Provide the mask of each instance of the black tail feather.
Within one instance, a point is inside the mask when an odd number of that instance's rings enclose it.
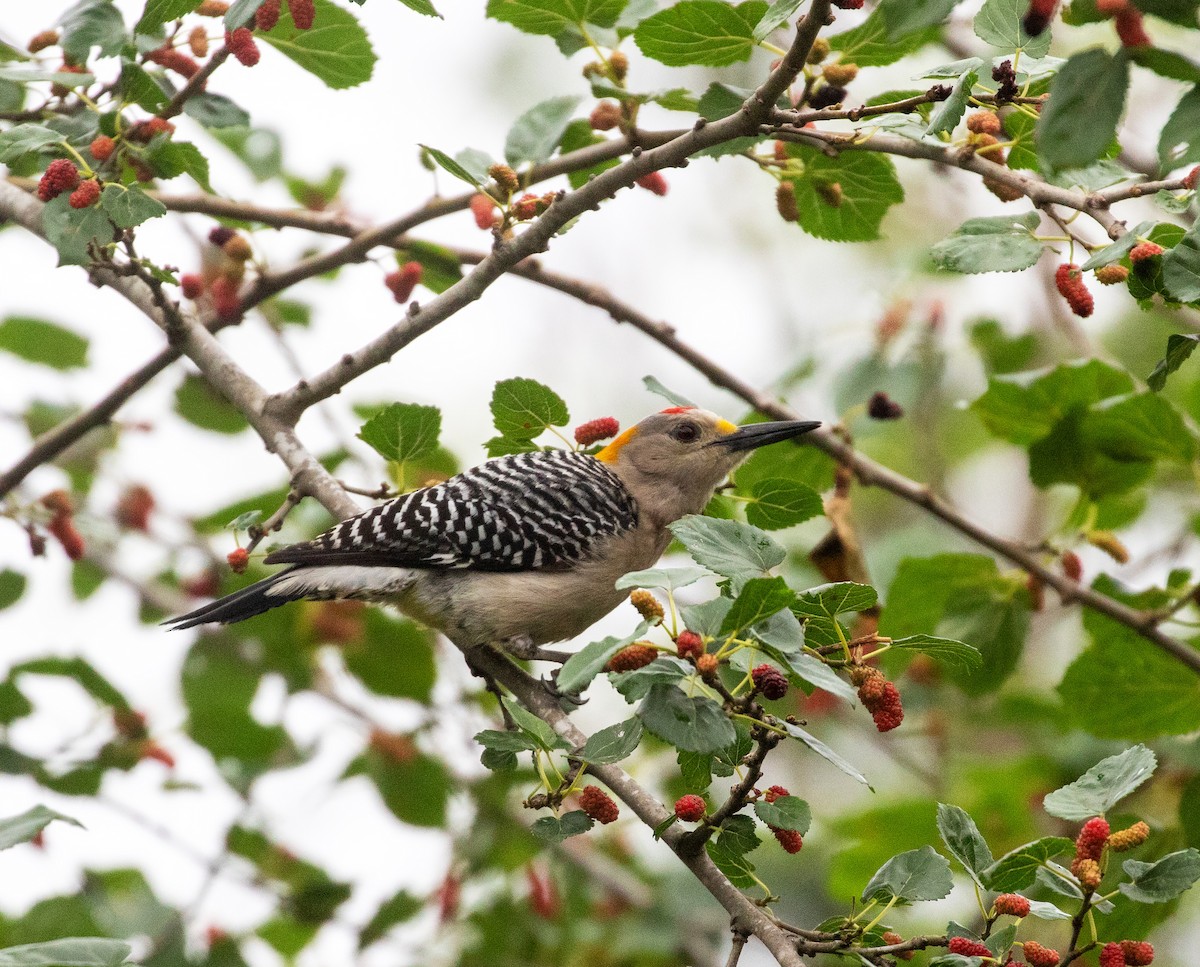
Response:
[[[289,595],[269,595],[267,591],[289,573],[290,569],[264,579],[185,614],[165,620],[162,624],[171,626],[171,630],[182,630],[210,623],[228,624],[242,621],[301,598],[303,594]]]

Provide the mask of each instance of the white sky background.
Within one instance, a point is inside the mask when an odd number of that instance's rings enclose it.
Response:
[[[867,352],[877,317],[897,297],[945,300],[947,340],[959,344],[963,322],[984,309],[1023,329],[1042,311],[1044,294],[1031,275],[930,280],[916,270],[924,249],[969,216],[1007,211],[968,176],[899,161],[908,199],[883,222],[887,242],[849,246],[810,239],[775,215],[771,180],[735,160],[702,161],[666,174],[672,190],[665,199],[634,189],[586,216],[542,258],[549,267],[594,282],[679,329],[684,338],[755,384],[767,385],[811,353],[835,363]],[[351,170],[342,196],[349,212],[379,222],[420,205],[433,187],[417,160],[418,141],[453,152],[470,145],[500,157],[511,120],[546,96],[589,94],[580,73],[586,54],[564,61],[550,41],[483,18],[483,2],[441,1],[445,21],[423,19],[392,0],[371,0],[356,8],[380,58],[372,81],[350,91],[332,92],[265,44],[259,66],[224,65],[209,85],[250,110],[254,123],[282,133],[288,170],[317,181],[337,163]],[[566,398],[575,421],[612,414],[626,426],[662,403],[640,384],[646,373],[734,419],[746,409],[628,327],[618,327],[597,310],[514,278],[498,282],[480,300],[356,383],[324,408],[341,429],[340,438],[314,412],[300,425],[304,440],[317,452],[353,437],[349,402],[395,400],[443,407],[443,439],[468,465],[484,457],[480,443],[492,434],[487,403],[495,380],[521,375],[545,381]],[[177,675],[190,638],[138,625],[133,594],[112,582],[82,605],[69,599],[68,567],[57,547],[31,563],[22,531],[0,521],[0,567],[15,567],[31,577],[25,599],[0,617],[0,667],[46,652],[85,655],[148,713],[153,731],[179,759],[176,777],[201,783],[204,793],[161,793],[162,767],[150,761],[105,781],[104,797],[136,808],[208,857],[239,804],[219,788],[209,756],[183,739]],[[423,894],[440,882],[448,855],[443,836],[402,827],[385,813],[365,780],[329,787],[362,740],[358,729],[315,697],[293,701],[286,724],[298,743],[321,742],[312,764],[262,780],[255,792],[256,814],[275,838],[357,888],[338,916],[359,925],[401,885]],[[58,322],[91,338],[90,367],[66,376],[0,356],[0,463],[7,468],[29,444],[18,417],[31,397],[88,404],[162,348],[162,334],[117,295],[89,286],[80,268],[56,270],[54,250],[16,229],[0,232],[0,315],[25,314]],[[119,421],[150,421],[151,433],[128,433],[92,503],[97,512],[109,508],[120,483],[146,482],[159,498],[158,532],[178,536],[171,517],[198,514],[284,481],[282,467],[249,431],[233,438],[190,431],[170,410],[179,364],[121,410]],[[79,869],[138,864],[169,902],[191,904],[204,877],[200,866],[108,807],[50,795],[28,782],[0,779],[0,814],[11,815],[42,801],[86,822],[87,831],[52,825],[44,853],[24,846],[0,856],[0,909],[18,913],[37,898],[74,888]],[[346,268],[334,283],[308,282],[288,294],[315,304],[312,330],[287,335],[306,373],[316,372],[397,320],[401,311],[382,284],[382,271],[371,264]],[[50,704],[13,732],[17,745],[50,749],[89,725],[71,687],[26,679],[29,691]],[[209,156],[217,193],[269,205],[291,205],[280,187],[255,185],[238,162],[185,116],[175,137],[199,142]],[[284,388],[296,379],[253,318],[220,339],[268,389]],[[257,896],[221,878],[207,894],[196,924],[251,930],[268,912]],[[1022,511],[1003,499],[1013,473],[969,473],[966,506],[992,526],[1014,526]],[[173,216],[139,230],[141,252],[189,271],[198,265],[198,249]],[[18,44],[51,25],[67,4],[10,3],[0,6],[0,34]],[[673,71],[641,57],[630,42],[633,88],[705,87],[710,73]],[[489,239],[464,212],[418,230],[420,236],[483,249]],[[353,960],[353,936],[333,928],[299,962],[335,967]],[[255,235],[274,265],[287,265],[310,243],[303,232]],[[913,84],[905,67],[865,70],[851,89],[859,96]],[[835,418],[826,383],[817,381],[791,399],[807,417]],[[129,538],[117,558],[132,573],[152,573],[157,560],[150,544]],[[1151,146],[1170,98],[1154,98],[1135,124]],[[760,52],[749,66],[719,72],[730,84],[752,85],[770,60]],[[42,468],[22,488],[28,499],[62,484],[58,471]],[[464,769],[477,762],[467,727],[438,734],[461,746]],[[608,724],[617,706],[595,701],[581,717],[585,726]],[[380,943],[363,964],[404,963],[403,949]],[[256,709],[268,721],[278,714],[282,692],[267,686]],[[414,725],[411,709],[394,702],[382,712],[398,729]],[[679,127],[684,116],[646,110],[646,127]],[[1096,290],[1100,318],[1122,297]],[[625,631],[629,616],[618,614],[596,631]],[[212,220],[190,216],[196,238],[204,236]],[[439,172],[441,190],[457,194],[463,186]],[[188,193],[195,187],[180,177],[163,188]],[[143,4],[118,2],[131,23]],[[383,470],[376,463],[360,483],[377,484]],[[92,542],[102,539],[104,521],[90,521]],[[924,64],[954,59],[928,50]],[[215,543],[222,555],[234,545],[228,535]]]

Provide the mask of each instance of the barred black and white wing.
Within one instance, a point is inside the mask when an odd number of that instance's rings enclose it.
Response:
[[[340,523],[312,541],[279,549],[267,557],[266,564],[326,565],[333,564],[498,571],[518,571],[566,566],[589,557],[604,539],[637,526],[637,505],[619,478],[592,456],[561,450],[517,454],[494,459],[440,484],[404,495]]]

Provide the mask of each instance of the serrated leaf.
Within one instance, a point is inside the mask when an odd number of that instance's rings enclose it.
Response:
[[[775,30],[789,21],[806,0],[773,0],[753,30],[753,39],[756,43],[760,43]]]
[[[570,747],[566,740],[557,733],[552,726],[526,709],[514,700],[506,699],[502,701],[516,725],[528,735],[536,740],[544,751],[551,751],[557,749],[566,749]]]
[[[112,241],[113,228],[106,213],[97,206],[80,209],[70,208],[68,195],[64,193],[46,204],[42,213],[43,227],[47,238],[58,252],[60,265],[89,265],[93,260],[89,250],[92,245],[106,246]]]
[[[891,644],[892,648],[915,650],[928,655],[937,661],[965,672],[979,671],[983,664],[983,657],[979,649],[969,644],[951,639],[924,635],[914,635],[905,638],[894,639]]]
[[[1174,246],[1162,255],[1162,275],[1167,297],[1177,302],[1190,303],[1200,302],[1200,233],[1195,226]]]
[[[801,741],[811,750],[844,773],[870,788],[870,784],[862,773],[846,759],[813,735],[797,725],[785,721],[778,724],[791,736]]]
[[[780,797],[770,804],[763,798],[754,803],[754,811],[759,820],[771,827],[795,831],[803,836],[807,833],[811,823],[811,813],[808,803],[797,797],[788,795]]]
[[[952,132],[962,119],[965,113],[971,93],[978,79],[976,72],[970,71],[961,76],[956,82],[949,96],[934,107],[925,131],[926,135],[937,135]]]
[[[143,13],[135,27],[136,32],[147,33],[154,28],[180,18],[194,10],[197,5],[195,0],[147,0]]]
[[[432,4],[429,0],[400,0],[401,3],[413,11],[423,15],[441,19],[441,15]]]
[[[122,60],[119,89],[124,100],[132,102],[150,113],[156,113],[170,100],[167,91],[158,83],[139,65],[132,61]]]
[[[445,152],[424,144],[418,145],[428,154],[436,164],[455,177],[477,188],[482,188],[482,183],[474,175]]]
[[[494,389],[490,405],[495,427],[502,436],[517,440],[532,440],[551,426],[565,426],[569,421],[569,413],[564,401],[548,387],[534,380],[525,378],[515,378],[498,382]]]
[[[861,612],[875,606],[878,602],[878,594],[872,586],[851,582],[839,582],[819,586],[808,590],[799,595],[792,609],[796,614],[806,617],[824,617],[833,618],[846,612]]]
[[[1037,212],[1030,212],[1019,216],[1002,216],[969,219],[947,238],[933,246],[931,254],[936,264],[945,269],[962,273],[1005,272],[1021,271],[1034,265],[1042,254],[1043,244],[1031,235],[1041,221]]]
[[[166,207],[156,199],[152,198],[136,186],[122,186],[111,182],[105,186],[101,194],[100,205],[116,225],[121,228],[132,228],[150,219],[162,216],[166,211]]]
[[[824,506],[820,494],[809,485],[782,478],[768,478],[755,482],[750,492],[751,499],[746,508],[747,521],[752,525],[767,530],[780,529],[796,525],[824,513]]]
[[[724,619],[719,633],[721,637],[730,635],[766,620],[776,613],[788,607],[795,599],[795,594],[781,577],[767,578],[753,578],[745,582]]]
[[[743,815],[736,815],[729,818],[718,835],[707,843],[707,850],[714,863],[733,885],[741,889],[747,889],[755,885],[754,866],[745,856],[759,846],[753,818]]]
[[[376,414],[362,426],[357,436],[369,445],[387,460],[401,462],[423,456],[436,449],[441,428],[441,412],[437,407],[414,404],[394,403]]]
[[[844,62],[856,64],[861,67],[890,65],[928,44],[938,41],[941,32],[935,27],[930,27],[896,38],[892,37],[887,13],[880,7],[873,11],[869,17],[858,26],[829,38],[831,48],[841,53]]]
[[[207,129],[249,128],[251,119],[248,112],[224,95],[207,92],[201,92],[192,96],[185,102],[184,109],[185,113],[196,120]]]
[[[97,937],[74,937],[8,947],[0,950],[0,967],[116,967],[127,962],[132,950],[129,944],[123,941]]]
[[[639,588],[648,589],[661,589],[670,593],[713,575],[706,568],[693,567],[663,568],[655,568],[627,573],[616,581],[615,588],[619,590]]]
[[[1158,392],[1162,390],[1168,377],[1182,366],[1200,344],[1200,336],[1193,334],[1172,334],[1168,338],[1165,354],[1148,377],[1147,384],[1151,390]]]
[[[87,365],[88,340],[70,330],[45,320],[13,315],[5,317],[0,323],[0,351],[6,351],[27,361],[49,366],[61,370],[78,368]]]
[[[1120,260],[1145,236],[1152,230],[1154,223],[1149,221],[1143,221],[1133,228],[1125,232],[1120,239],[1094,252],[1082,266],[1082,271],[1091,271],[1097,268]]]
[[[784,560],[786,554],[783,548],[764,532],[747,524],[734,521],[690,515],[668,525],[671,531],[697,563],[722,576],[740,580],[761,576]]]
[[[65,138],[61,133],[41,125],[29,123],[17,125],[0,134],[0,162],[9,163],[30,152],[36,151],[48,145],[62,142]]]
[[[75,819],[41,805],[37,805],[18,815],[0,820],[0,851],[21,843],[30,841],[53,821],[58,820],[83,828],[82,824]]]
[[[1123,752],[1106,758],[1090,769],[1079,779],[1047,795],[1043,802],[1043,808],[1049,815],[1068,820],[1082,820],[1105,813],[1114,805],[1150,778],[1156,768],[1157,760],[1153,752],[1139,744]]]
[[[881,0],[879,6],[887,25],[889,40],[896,41],[914,32],[943,23],[960,0]]]
[[[1036,37],[1031,36],[1024,28],[1023,21],[1028,9],[1027,0],[987,0],[974,19],[974,31],[981,40],[1007,53],[1014,53],[1019,50],[1034,58],[1044,57],[1049,51],[1052,33],[1048,28]]]
[[[864,902],[876,899],[888,901],[893,898],[900,903],[906,903],[941,899],[948,896],[953,886],[953,881],[948,861],[927,844],[922,848],[901,853],[886,862],[871,879],[863,893],[862,898]]]
[[[806,232],[816,237],[833,241],[866,241],[880,238],[879,228],[888,208],[904,200],[904,192],[891,161],[882,155],[864,151],[844,151],[831,158],[817,148],[799,144],[787,144],[788,155],[802,163],[802,173],[784,179],[792,185],[798,208],[798,225]]]
[[[556,680],[556,687],[561,691],[568,694],[577,694],[587,687],[602,670],[610,658],[619,651],[644,635],[649,628],[648,623],[642,622],[631,634],[621,638],[610,636],[598,641],[590,643],[569,658],[562,667]]]
[[[639,705],[637,713],[646,728],[665,741],[683,751],[700,752],[714,752],[731,744],[737,738],[734,726],[718,703],[704,696],[689,696],[674,685],[654,685]]]
[[[60,17],[61,34],[59,44],[69,63],[84,64],[88,61],[93,47],[98,47],[102,57],[118,53],[126,40],[125,27],[120,12],[110,0],[81,0]]]
[[[581,28],[585,23],[611,28],[627,4],[627,0],[488,0],[487,16],[510,24],[526,33],[557,36],[572,28]]]
[[[531,825],[530,830],[536,840],[547,846],[557,845],[569,837],[583,833],[592,828],[593,822],[581,809],[564,813],[561,817],[547,816],[541,817]]]
[[[1200,83],[1183,95],[1162,129],[1157,147],[1160,163],[1166,170],[1193,163],[1200,162],[1200,117]]]
[[[435,294],[440,294],[462,279],[461,261],[456,253],[442,246],[421,240],[409,240],[404,249],[397,250],[396,256],[398,264],[413,260],[422,266],[421,284]]]
[[[991,851],[970,815],[960,807],[939,803],[937,809],[937,826],[942,839],[948,850],[964,867],[969,875],[982,888],[986,888],[981,876],[994,862]]]
[[[145,159],[151,164],[159,178],[170,179],[185,173],[194,179],[202,188],[211,193],[212,189],[209,179],[209,167],[208,160],[195,144],[184,142],[177,142],[159,136],[145,150]]]
[[[313,26],[307,30],[299,30],[292,21],[288,5],[284,3],[282,14],[276,26],[264,34],[259,32],[259,36],[305,70],[311,73],[333,89],[351,88],[370,79],[377,59],[366,32],[351,13],[327,0],[313,0],[315,11]]]
[[[1044,901],[1030,900],[1030,915],[1042,920],[1072,920],[1072,914],[1068,913],[1051,903]]]
[[[1169,854],[1154,862],[1144,862],[1131,859],[1123,863],[1124,872],[1131,878],[1131,882],[1119,884],[1121,892],[1135,901],[1143,903],[1159,903],[1171,901],[1190,888],[1200,877],[1200,852],[1195,847]]]
[[[175,411],[188,422],[203,429],[226,434],[238,433],[248,428],[249,424],[245,416],[215,391],[200,375],[188,374],[175,392]]]
[[[572,96],[548,98],[527,111],[516,120],[507,135],[505,146],[505,157],[509,165],[516,168],[526,164],[533,166],[542,163],[552,155],[563,136],[580,99]]]
[[[644,729],[641,719],[634,717],[618,724],[601,729],[590,736],[578,756],[583,761],[596,764],[613,763],[623,760],[636,750],[642,739]]]
[[[609,681],[628,703],[632,703],[645,697],[652,688],[659,686],[676,686],[695,674],[694,666],[676,657],[663,653],[647,666],[628,672],[610,674]]]
[[[1072,55],[1055,77],[1036,129],[1038,153],[1045,165],[1055,169],[1083,167],[1099,159],[1113,141],[1124,106],[1129,80],[1127,59],[1120,53],[1112,55],[1100,48],[1091,48]],[[995,0],[1009,4],[1015,0]]]
[[[749,0],[737,6],[718,0],[682,0],[677,3],[643,20],[634,31],[634,41],[645,55],[669,66],[701,65],[723,66],[747,59],[756,46],[755,27],[764,17],[768,6],[760,0]]]

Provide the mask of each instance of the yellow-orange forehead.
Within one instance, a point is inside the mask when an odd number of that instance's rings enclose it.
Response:
[[[638,429],[636,425],[627,429],[611,442],[595,454],[596,458],[604,462],[615,463],[621,450],[636,434]]]

